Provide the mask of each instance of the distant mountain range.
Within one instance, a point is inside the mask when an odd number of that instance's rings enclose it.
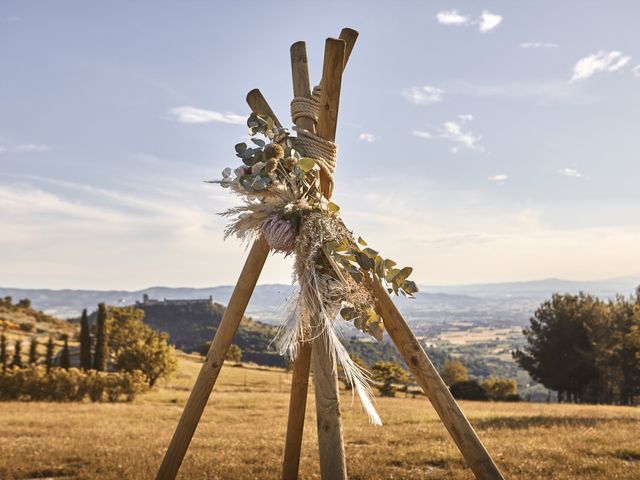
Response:
[[[422,286],[415,299],[396,298],[398,305],[410,322],[417,324],[470,319],[484,323],[495,324],[505,323],[522,324],[529,318],[539,303],[555,292],[566,293],[588,292],[603,298],[608,298],[618,294],[630,295],[640,283],[640,275],[596,281],[574,281],[558,279],[550,279],[522,282],[439,286]],[[226,306],[233,290],[233,286],[218,286],[207,288],[191,288],[153,287],[135,291],[115,290],[104,291],[96,290],[76,290],[24,289],[0,287],[0,296],[11,296],[15,299],[30,298],[34,307],[61,318],[77,317],[84,307],[91,311],[101,302],[116,305],[131,305],[142,300],[145,294],[154,299],[204,299],[210,297],[215,302]],[[280,320],[286,308],[287,301],[295,294],[295,288],[290,285],[278,284],[257,285],[246,314],[263,322],[274,323]]]

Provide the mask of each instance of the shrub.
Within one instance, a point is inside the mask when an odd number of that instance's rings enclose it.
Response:
[[[517,391],[517,384],[516,380],[507,378],[496,378],[492,377],[483,381],[481,386],[487,393],[490,400],[499,401],[518,401],[520,398]]]
[[[94,402],[106,400],[113,402],[122,401],[132,401],[137,394],[144,392],[147,388],[146,376],[139,371],[110,373],[93,371],[85,372],[75,368],[68,369],[58,368],[53,368],[48,371],[44,366],[33,365],[22,369],[12,368],[0,373],[0,400],[51,401],[63,402],[68,401],[81,401],[87,396]]]
[[[449,387],[454,398],[465,400],[479,400],[484,401],[488,400],[488,396],[486,392],[476,380],[468,380],[455,383]]]

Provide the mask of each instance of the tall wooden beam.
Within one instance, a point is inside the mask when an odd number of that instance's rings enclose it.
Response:
[[[312,349],[312,360],[314,375],[317,423],[321,476],[323,480],[339,480],[347,478],[338,383],[335,352],[328,348],[325,336],[316,328]],[[322,92],[320,100],[320,110],[316,134],[328,140],[335,141],[342,74],[345,58],[345,40],[326,39],[322,79]],[[332,189],[327,179],[321,176],[321,189],[327,198],[331,197]]]
[[[478,436],[461,410],[424,350],[415,337],[385,289],[379,281],[374,281],[373,286],[379,312],[382,316],[385,328],[405,361],[412,371],[431,403],[478,480],[503,480],[503,476],[485,448]]]
[[[156,480],[173,480],[176,476],[216,381],[231,343],[243,316],[270,250],[265,240],[262,237],[255,241],[247,257],[244,266],[202,367],[191,392],[164,458],[156,476]],[[270,116],[278,126],[281,126],[275,115],[259,90],[253,89],[247,96],[247,102],[254,113]]]
[[[288,420],[282,471],[282,480],[296,480],[298,476],[307,400],[311,354],[311,343],[305,342],[300,345],[293,366],[291,391],[290,396]],[[290,50],[292,74],[293,92],[294,97],[311,98],[311,91],[308,66],[308,61],[305,42],[300,41],[293,44]],[[314,120],[306,117],[299,117],[296,122],[296,126],[310,131],[315,132]]]
[[[218,376],[229,348],[248,304],[270,249],[265,240],[260,237],[253,245],[245,262],[242,272],[230,299],[222,319],[185,407],[162,463],[156,477],[159,480],[173,480],[176,476]]]

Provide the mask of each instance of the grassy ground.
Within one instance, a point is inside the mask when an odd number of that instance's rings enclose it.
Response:
[[[182,357],[180,372],[174,379],[130,404],[108,404],[0,403],[0,479],[29,478],[138,479],[153,478],[199,368],[196,358]],[[462,402],[462,407],[507,478],[536,479],[635,479],[640,477],[640,409],[623,407]],[[276,370],[263,370],[225,366],[180,471],[180,479],[249,479],[278,478],[286,424],[290,374]],[[349,392],[344,392],[342,402],[348,470],[351,479],[468,479],[473,477],[426,398],[379,398],[378,405],[385,427],[370,426],[356,402],[352,407]],[[310,392],[301,466],[301,478],[319,478],[313,396]]]

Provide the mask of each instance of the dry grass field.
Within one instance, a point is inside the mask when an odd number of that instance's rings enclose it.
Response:
[[[58,478],[63,479],[140,479],[153,478],[199,368],[197,358],[182,356],[179,375],[130,404],[0,403],[0,479]],[[640,479],[640,410],[636,408],[562,405],[462,402],[462,407],[508,479]],[[225,366],[180,472],[182,479],[278,479],[286,424],[290,374],[282,371]],[[425,398],[379,398],[378,407],[385,424],[382,428],[369,425],[357,403],[351,404],[350,392],[344,392],[342,400],[347,461],[350,479],[468,479],[473,477]],[[313,396],[310,391],[300,478],[319,478]]]

